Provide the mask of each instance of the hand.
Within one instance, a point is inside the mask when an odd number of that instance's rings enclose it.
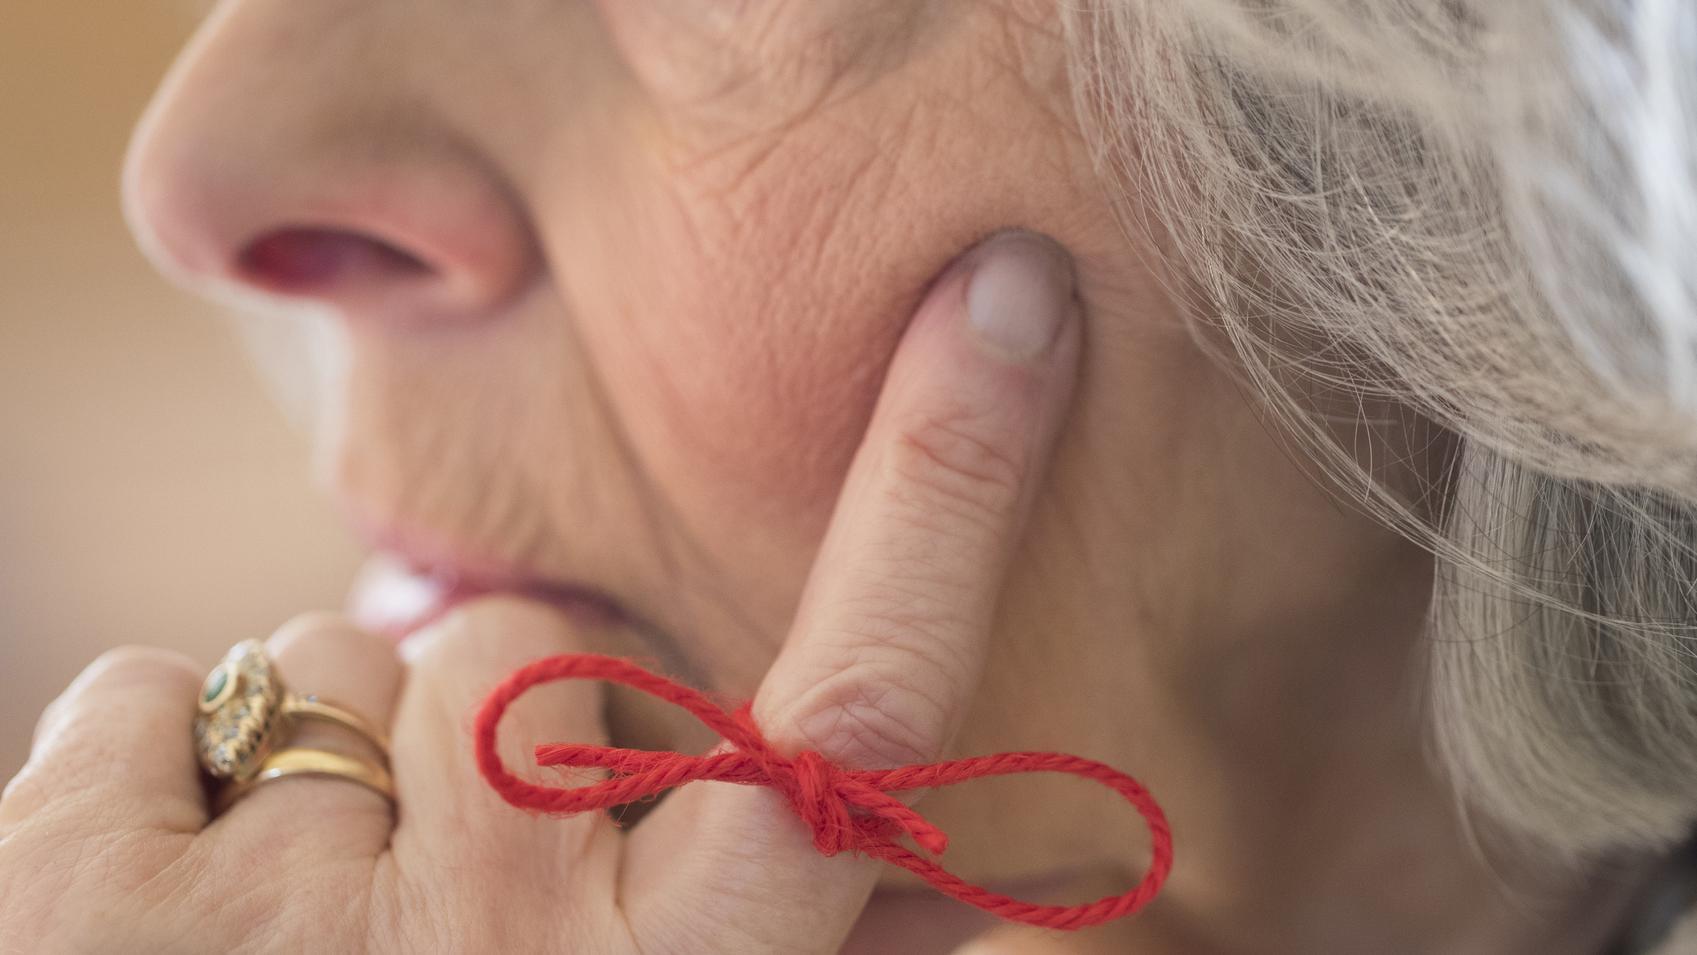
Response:
[[[472,605],[415,638],[404,666],[387,643],[322,615],[295,622],[270,639],[268,650],[292,685],[339,701],[390,728],[398,807],[347,781],[299,777],[263,784],[221,816],[211,817],[189,737],[203,670],[177,655],[137,648],[110,652],[85,671],[42,717],[30,762],[0,798],[0,951],[559,951],[605,953],[836,952],[864,906],[880,868],[863,860],[817,855],[809,835],[773,792],[707,783],[679,790],[636,830],[622,834],[601,817],[539,818],[505,806],[475,771],[467,719],[484,693],[511,669],[539,657],[582,648],[554,614],[510,599]],[[811,748],[852,767],[933,761],[942,754],[977,686],[999,592],[1068,402],[1082,341],[1069,262],[1050,242],[1008,233],[975,248],[939,279],[910,324],[846,483],[786,643],[755,698],[755,719],[780,750]],[[510,766],[526,765],[525,749],[539,741],[601,738],[599,689],[574,682],[528,695],[504,722],[503,753]],[[347,749],[352,743],[335,728],[314,729],[311,745]]]

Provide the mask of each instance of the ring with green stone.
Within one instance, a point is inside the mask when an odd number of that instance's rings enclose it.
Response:
[[[364,738],[387,758],[388,742],[384,731],[346,708],[313,696],[290,694],[259,640],[239,642],[208,674],[200,691],[193,735],[200,764],[214,780],[244,782],[251,780],[269,755],[285,746],[297,721],[307,718],[340,726]]]

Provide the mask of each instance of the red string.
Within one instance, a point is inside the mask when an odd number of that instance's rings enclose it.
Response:
[[[563,815],[620,806],[699,779],[773,788],[780,793],[813,833],[815,847],[827,857],[846,850],[876,858],[914,872],[941,892],[1007,920],[1054,929],[1078,930],[1135,913],[1155,897],[1172,866],[1171,832],[1161,807],[1136,780],[1102,763],[1061,753],[1014,752],[883,770],[847,770],[808,750],[786,758],[770,746],[753,722],[747,704],[731,714],[702,694],[619,658],[586,654],[549,657],[516,670],[491,692],[478,713],[475,730],[478,766],[484,778],[505,800],[516,807]],[[1008,897],[966,882],[898,842],[904,834],[933,856],[947,847],[946,835],[890,793],[954,784],[976,778],[1027,772],[1068,773],[1098,782],[1123,796],[1144,819],[1152,838],[1152,860],[1141,882],[1125,893],[1074,906],[1040,905]],[[511,702],[537,684],[570,679],[604,680],[623,684],[684,708],[731,744],[732,750],[700,756],[576,744],[547,744],[536,747],[538,765],[605,768],[612,776],[590,785],[568,789],[536,785],[510,773],[496,753],[496,728]]]

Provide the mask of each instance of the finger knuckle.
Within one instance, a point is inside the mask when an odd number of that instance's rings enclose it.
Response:
[[[0,837],[4,836],[10,827],[16,824],[48,801],[49,792],[35,763],[29,763],[6,783],[5,787],[0,790]]]
[[[585,644],[557,612],[536,602],[508,596],[489,596],[467,603],[407,639],[403,653],[414,669],[453,672],[469,667],[480,672],[570,650],[584,649]]]
[[[128,697],[139,691],[151,694],[170,694],[186,698],[200,683],[201,675],[192,661],[177,652],[147,646],[121,646],[104,652],[88,665],[66,689],[45,708],[36,726],[34,740],[36,746],[63,729],[88,716],[90,710],[106,705],[115,697]]]
[[[480,637],[486,637],[477,617],[463,608],[458,608],[409,635],[402,646],[402,654],[415,672],[455,671],[469,657],[475,659],[480,653]]]
[[[60,727],[64,724],[68,698],[71,694],[67,690],[48,703],[38,718],[33,733],[31,742],[32,750],[39,749],[43,741],[48,738]]]
[[[135,693],[171,695],[176,698],[188,698],[200,684],[201,674],[193,662],[177,652],[146,646],[121,646],[104,652],[85,668],[67,688],[45,708],[35,728],[34,745],[39,748],[57,733],[111,704],[114,699],[133,698]]]
[[[180,653],[161,648],[136,645],[126,645],[107,650],[98,656],[85,670],[74,686],[121,688],[176,686],[186,680],[198,682],[200,674],[193,662]]]
[[[360,641],[378,641],[383,639],[362,631],[341,615],[327,612],[310,612],[293,617],[275,632],[268,642],[267,651],[274,656],[287,649],[300,648],[307,649],[328,643],[343,644],[351,640]]]
[[[998,433],[989,416],[959,408],[940,413],[915,414],[900,423],[887,461],[896,486],[916,495],[925,508],[941,508],[947,513],[962,513],[982,519],[1009,512],[1019,499],[1025,473],[1025,459],[1012,435]]]
[[[949,725],[948,693],[924,674],[936,672],[933,666],[892,660],[882,662],[868,661],[848,666],[820,684],[804,703],[794,726],[804,744],[833,760],[856,767],[886,767],[933,760],[945,744]]]

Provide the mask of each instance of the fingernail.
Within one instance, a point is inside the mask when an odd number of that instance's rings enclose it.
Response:
[[[1045,354],[1055,341],[1072,308],[1075,282],[1071,260],[1064,250],[1050,239],[1028,232],[1010,232],[990,238],[972,252],[974,269],[966,296],[969,323],[981,341],[1006,358],[1026,363]]]

